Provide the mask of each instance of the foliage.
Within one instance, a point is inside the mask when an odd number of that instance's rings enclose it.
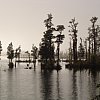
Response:
[[[59,65],[59,60],[60,60],[59,56],[60,48],[60,44],[64,43],[63,42],[64,37],[65,37],[62,33],[62,32],[65,28],[64,29],[64,25],[57,25],[57,27],[56,31],[60,32],[59,33],[56,37],[56,39],[55,43],[57,43],[57,65]]]
[[[45,60],[49,59],[50,60],[54,59],[54,43],[52,39],[54,38],[53,31],[56,29],[51,26],[53,26],[52,22],[51,22],[53,17],[52,16],[51,14],[48,14],[48,18],[45,20],[44,21],[45,25],[47,28],[47,29],[44,33],[42,40],[41,44],[40,42],[40,46],[39,55],[40,55],[42,60],[44,59]]]
[[[36,46],[35,47],[33,43],[32,48],[31,53],[32,51],[31,55],[33,56],[33,59],[37,59],[38,53],[37,55],[38,51],[38,48]]]
[[[82,39],[80,38],[81,39],[81,43],[80,43],[78,51],[78,55],[79,59],[84,58],[85,51],[82,43]]]
[[[10,62],[12,62],[13,57],[14,59],[14,52],[12,42],[11,42],[7,48],[7,56],[8,54],[7,58],[12,61]]]
[[[15,54],[15,58],[20,58],[21,48],[21,47],[20,45],[17,49],[16,47]]]

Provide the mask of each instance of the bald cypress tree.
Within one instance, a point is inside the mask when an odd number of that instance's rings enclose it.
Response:
[[[70,25],[67,27],[71,27],[70,28],[69,32],[73,33],[71,34],[73,41],[73,52],[74,64],[77,60],[77,31],[78,33],[77,27],[78,23],[75,22],[75,18],[70,21],[69,22]]]
[[[9,68],[13,68],[13,62],[12,61],[14,57],[14,53],[12,41],[7,48],[7,56],[8,54],[7,58],[9,59]]]
[[[57,34],[55,43],[57,43],[57,66],[59,66],[59,62],[60,58],[59,59],[60,48],[60,44],[64,43],[63,42],[64,37],[65,37],[62,33],[62,32],[65,28],[64,25],[57,25],[57,27],[56,31],[60,32],[58,33],[60,34]]]
[[[52,39],[54,38],[53,31],[56,29],[54,28],[53,27],[52,18],[53,18],[51,14],[48,14],[48,17],[45,21],[44,19],[45,26],[47,29],[44,33],[41,43],[40,42],[40,47],[39,54],[43,63],[46,63],[44,64],[48,66],[45,67],[50,68],[52,69],[53,68],[54,60],[54,43]]]

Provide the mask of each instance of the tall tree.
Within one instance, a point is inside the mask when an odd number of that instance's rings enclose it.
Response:
[[[59,56],[60,48],[60,44],[64,43],[63,42],[64,37],[65,37],[62,33],[63,30],[65,29],[63,25],[57,25],[57,30],[55,30],[59,32],[60,33],[56,36],[56,40],[55,43],[57,43],[57,67],[59,64],[59,60],[60,60]]]
[[[69,63],[72,63],[72,54],[73,56],[72,51],[72,41],[71,43],[72,38],[70,38],[70,43],[69,47],[70,45],[69,50]]]
[[[51,26],[53,26],[52,22],[52,18],[53,18],[51,14],[48,14],[48,17],[45,21],[44,19],[45,26],[47,29],[44,33],[42,40],[41,44],[40,42],[40,48],[39,53],[41,56],[41,58],[44,62],[45,60],[47,65],[48,64],[47,61],[49,61],[49,64],[52,64],[52,61],[54,61],[54,43],[52,39],[54,38],[53,31],[56,29]]]
[[[93,40],[94,44],[93,42],[94,46],[93,47],[94,49],[94,50],[93,54],[96,55],[97,48],[96,47],[96,40],[97,34],[95,24],[98,18],[96,17],[92,17],[90,20],[92,24],[91,30],[92,32]]]
[[[86,62],[88,57],[87,55],[87,51],[88,53],[87,48],[87,40],[89,39],[85,39],[84,43],[85,51],[85,56]]]
[[[31,52],[33,52],[31,54],[33,58],[34,67],[35,69],[36,64],[36,60],[38,56],[38,49],[33,43],[32,48]]]
[[[75,22],[75,18],[70,21],[69,22],[70,25],[68,27],[72,28],[68,31],[71,32],[74,34],[71,34],[73,41],[73,52],[74,64],[77,60],[77,31],[78,33],[77,27],[78,23]]]
[[[90,20],[92,24],[91,27],[88,28],[88,31],[89,31],[89,55],[90,57],[89,58],[91,57],[91,59],[92,61],[91,62],[95,64],[96,63],[97,50],[99,48],[99,44],[100,44],[99,42],[99,39],[100,37],[99,37],[99,34],[100,34],[100,28],[99,25],[96,25],[96,22],[97,22],[98,18],[97,17],[92,17]],[[92,54],[92,56],[90,56],[90,49],[91,49],[91,54]],[[90,47],[92,47],[90,48]]]

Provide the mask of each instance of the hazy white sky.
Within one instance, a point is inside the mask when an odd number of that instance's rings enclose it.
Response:
[[[68,33],[69,28],[68,27],[69,23],[68,23],[72,18],[76,17],[76,19],[78,22],[79,23],[78,28],[79,29],[78,36],[86,37],[87,35],[87,29],[91,23],[89,21],[91,17],[96,16],[99,18],[98,20],[98,24],[100,24],[100,4],[100,0],[0,0],[0,39],[2,43],[3,49],[4,50],[6,50],[7,47],[10,42],[13,42],[14,48],[19,46],[20,44],[22,48],[22,49],[29,50],[31,49],[32,44],[35,44],[37,47],[41,41],[41,37],[43,36],[43,32],[46,30],[45,26],[43,22],[47,17],[47,14],[50,13],[53,15],[53,22],[56,27],[59,24],[63,24],[65,27],[66,28],[64,32],[62,33],[64,33],[66,37],[64,40],[64,42],[61,47],[61,50],[65,50],[68,49],[69,38]]]

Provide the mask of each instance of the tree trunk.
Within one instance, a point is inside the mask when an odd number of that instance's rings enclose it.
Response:
[[[60,44],[58,42],[57,49],[57,67],[59,64],[59,59],[60,61],[59,54],[60,48]]]

